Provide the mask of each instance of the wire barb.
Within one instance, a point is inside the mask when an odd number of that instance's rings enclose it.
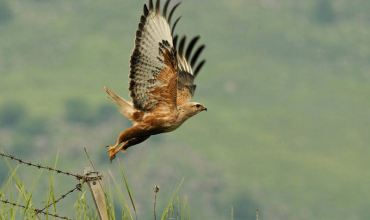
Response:
[[[81,191],[82,186],[81,182],[80,184],[77,184],[76,187],[70,190],[66,193],[62,195],[61,196],[60,198],[55,201],[55,202],[50,204],[46,206],[42,209],[41,210],[37,210],[35,214],[36,215],[43,212],[46,208],[48,208],[53,205],[54,205],[59,202],[59,201],[63,199],[69,194],[75,191],[76,190]]]
[[[69,172],[61,171],[63,170],[54,169],[51,167],[41,166],[43,165],[37,164],[37,165],[30,162],[24,162],[22,159],[14,157],[15,156],[4,154],[6,153],[0,153],[1,156],[9,158],[12,160],[16,160],[17,161],[21,164],[25,164],[26,165],[35,167],[39,169],[44,169],[52,171],[56,171],[58,173],[64,174],[66,175],[75,177],[78,180],[84,179],[84,176],[77,174],[73,174]]]
[[[14,203],[9,202],[8,200],[4,200],[0,199],[0,202],[7,204],[9,204],[13,206],[22,207],[20,208],[32,210],[36,213],[36,215],[41,213],[42,214],[51,216],[62,219],[69,219],[68,217],[64,216],[60,216],[56,214],[53,214],[47,213],[41,210],[29,208],[30,207],[25,207],[25,206]]]
[[[35,211],[35,216],[36,216],[41,213],[42,214],[60,218],[63,219],[68,219],[67,217],[63,217],[55,214],[50,214],[45,212],[44,210],[49,207],[56,204],[58,202],[63,199],[68,195],[76,190],[77,190],[81,191],[82,185],[83,183],[91,181],[101,180],[103,176],[102,175],[98,175],[97,171],[93,172],[89,172],[84,175],[74,174],[60,170],[52,168],[53,167],[47,167],[40,164],[34,164],[30,162],[25,162],[21,159],[11,155],[8,155],[4,153],[0,153],[1,157],[6,157],[19,162],[20,164],[24,164],[28,166],[32,166],[37,168],[38,169],[44,169],[57,172],[59,174],[64,174],[68,176],[72,176],[76,178],[77,180],[81,180],[83,181],[75,186],[75,187],[64,194],[58,199],[53,203],[50,204],[46,206],[42,209],[34,209],[17,204],[9,202],[7,201],[9,200],[2,200],[0,199],[1,202],[20,207],[24,209],[29,209]],[[88,176],[93,173],[96,173],[97,176],[93,177]]]

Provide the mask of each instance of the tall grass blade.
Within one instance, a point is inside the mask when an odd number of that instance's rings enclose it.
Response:
[[[32,207],[32,202],[31,202],[34,191],[40,178],[43,171],[44,170],[39,170],[38,173],[39,173],[36,179],[34,180],[31,192],[30,193],[26,200],[26,206],[25,204],[24,214],[26,214],[26,210],[27,211],[29,207]]]
[[[17,189],[18,189],[22,196],[24,200],[26,200],[26,196],[23,191],[24,187],[23,183],[20,181],[16,173],[14,173],[13,178],[15,180]],[[14,171],[14,169],[10,163],[7,158],[4,158],[5,161],[7,165],[10,172],[13,173]],[[2,153],[4,153],[3,151]]]
[[[27,204],[26,207],[32,207],[32,203],[31,202],[24,191],[24,186],[22,182],[19,179],[16,173],[13,171],[15,170],[12,166],[10,162],[9,162],[7,158],[4,158],[5,161],[11,173],[13,173],[14,172],[13,178],[16,182],[16,187],[20,193],[20,194],[24,200],[25,200]],[[24,209],[24,215],[26,214],[26,210],[28,209]],[[17,204],[19,204],[19,201],[17,201]]]
[[[109,202],[107,197],[106,199],[106,204],[108,204],[108,212],[107,210],[109,218],[110,219],[115,219],[114,203],[113,196],[112,192],[111,185],[109,178],[108,177],[108,181],[109,195],[109,199],[110,197]]]
[[[187,220],[190,220],[190,212],[188,203],[186,204],[187,214]]]
[[[54,167],[54,170],[52,174],[53,175],[50,175],[50,171],[48,169],[48,179],[50,187],[49,192],[49,193],[46,205],[47,207],[45,211],[47,212],[45,213],[49,213],[49,209],[50,201],[52,198],[54,212],[56,213],[57,210],[55,202],[55,197],[53,185],[54,185],[54,180],[56,173],[57,164],[59,155],[59,149],[56,156]]]
[[[131,201],[131,203],[133,207],[135,214],[136,220],[137,220],[137,214],[135,205],[133,199],[130,188],[129,189],[128,183],[126,178],[121,164],[119,160],[118,161],[121,173],[123,177],[126,187],[127,190]]]
[[[187,205],[187,196],[185,195],[183,202],[181,213],[181,220],[184,220],[186,207]]]
[[[113,175],[109,169],[108,171],[112,178],[114,184],[120,196],[122,202],[126,209],[128,214],[129,214],[131,220],[133,220],[133,218],[128,206],[123,194],[118,185],[116,181],[113,176]],[[123,217],[125,213],[124,210],[124,209],[122,209],[123,213]]]
[[[4,193],[7,187],[10,183],[17,171],[19,167],[18,165],[11,173],[11,174],[5,184],[1,187],[0,192],[0,196],[3,195],[4,195]]]
[[[167,205],[162,215],[162,216],[161,220],[164,220],[169,213],[170,211],[170,209],[173,204],[174,199],[176,196],[183,183],[184,179],[183,177],[179,185],[175,191],[173,193],[170,198],[170,200],[169,200]]]
[[[179,197],[177,194],[176,204],[177,208],[176,215],[176,219],[179,220],[180,206],[180,202]]]

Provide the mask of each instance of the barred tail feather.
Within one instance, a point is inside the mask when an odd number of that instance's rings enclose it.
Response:
[[[121,106],[120,111],[125,117],[131,120],[134,112],[133,106],[131,102],[129,102],[115,93],[109,89],[110,88],[104,87],[105,90],[109,96],[107,97],[109,98],[114,102],[120,106]]]

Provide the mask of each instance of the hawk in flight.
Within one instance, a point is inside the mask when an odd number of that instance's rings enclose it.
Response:
[[[104,87],[110,98],[120,106],[120,110],[123,115],[132,121],[133,125],[132,127],[122,132],[118,137],[117,143],[113,146],[107,146],[111,163],[119,151],[125,152],[127,148],[140,143],[146,140],[152,135],[174,131],[183,124],[186,120],[202,111],[207,110],[205,106],[196,102],[188,102],[193,97],[196,87],[193,82],[199,71],[205,63],[204,59],[196,65],[198,58],[205,46],[201,44],[192,55],[192,52],[200,36],[194,37],[186,47],[186,36],[181,37],[177,46],[178,36],[172,36],[177,23],[181,17],[178,18],[174,23],[171,30],[170,26],[173,13],[180,3],[176,4],[172,9],[168,16],[168,7],[171,0],[167,0],[161,14],[160,5],[160,0],[156,1],[155,8],[152,0],[149,0],[149,7],[144,5],[144,13],[141,17],[135,39],[135,45],[131,55],[130,64],[129,84],[130,96],[133,102],[127,101],[106,87]]]

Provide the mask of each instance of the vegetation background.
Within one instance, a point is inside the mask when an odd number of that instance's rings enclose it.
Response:
[[[191,215],[196,219],[228,219],[233,205],[234,219],[253,219],[258,207],[260,219],[370,219],[370,191],[369,159],[370,99],[370,1],[324,0],[303,1],[289,0],[227,0],[189,0],[183,2],[174,15],[182,16],[175,33],[186,34],[189,38],[199,34],[207,46],[203,55],[208,61],[196,80],[197,90],[194,99],[206,105],[209,111],[191,119],[175,132],[158,136],[117,156],[122,161],[137,207],[139,220],[152,217],[152,189],[155,184],[161,186],[157,207],[165,206],[165,198],[184,176],[185,181],[179,195],[188,194]],[[128,99],[128,85],[129,57],[133,47],[134,37],[144,1],[89,0],[0,0],[0,146],[5,152],[35,163],[53,163],[59,150],[58,168],[81,174],[88,162],[82,147],[87,148],[97,168],[108,178],[108,169],[119,175],[117,164],[110,165],[105,146],[114,144],[118,134],[130,126],[129,121],[119,114],[115,104],[107,100],[103,86],[107,86]],[[65,193],[77,183],[62,178],[55,181],[56,195]],[[59,203],[61,214],[72,213],[75,198],[69,197]],[[44,183],[40,182],[34,194],[42,202],[45,198],[45,189],[48,185],[46,178]],[[4,182],[9,171],[4,163],[0,161],[0,182]],[[22,167],[23,178],[31,183],[35,174]],[[121,208],[118,202],[115,207],[118,213]]]

